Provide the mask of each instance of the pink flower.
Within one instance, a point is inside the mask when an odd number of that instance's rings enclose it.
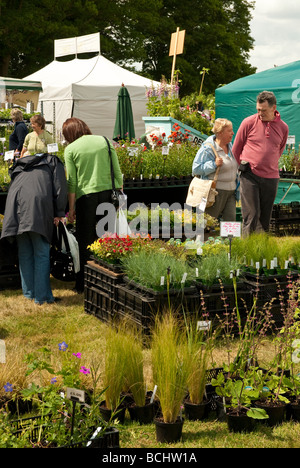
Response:
[[[80,372],[86,375],[86,374],[90,374],[90,369],[89,369],[84,366],[82,366],[79,371]]]

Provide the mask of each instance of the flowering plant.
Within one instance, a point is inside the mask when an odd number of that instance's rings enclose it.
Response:
[[[140,235],[134,236],[119,237],[116,233],[112,235],[103,237],[98,239],[92,244],[88,246],[88,248],[96,259],[104,260],[110,263],[115,264],[120,262],[120,259],[137,250],[144,244],[150,240],[150,236],[143,238]]]

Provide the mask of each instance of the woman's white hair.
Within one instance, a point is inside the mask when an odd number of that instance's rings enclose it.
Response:
[[[212,130],[214,134],[217,134],[223,131],[224,128],[228,126],[232,126],[232,122],[227,119],[223,118],[219,118],[215,120],[214,125]]]

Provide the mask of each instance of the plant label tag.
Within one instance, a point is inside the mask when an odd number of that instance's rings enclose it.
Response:
[[[198,269],[197,267],[195,271],[196,277],[198,277],[199,276]]]
[[[52,143],[47,145],[47,149],[48,153],[53,153],[58,152],[58,144],[56,143]]]
[[[7,142],[6,141],[6,139],[7,138],[4,137],[0,138],[0,141],[3,143]]]
[[[241,235],[241,223],[239,222],[220,222],[220,236],[222,237],[226,237],[230,236],[235,237],[240,237]]]
[[[14,150],[10,150],[12,151],[6,151],[4,156],[4,160],[12,160],[14,157]]]
[[[92,435],[91,438],[87,443],[87,448],[90,444],[91,445],[93,439],[95,439],[95,438],[102,429],[101,425],[100,428],[99,426],[96,430]]]
[[[256,262],[256,269],[259,270],[260,266],[260,262]]]
[[[150,403],[153,403],[157,389],[157,385],[155,385],[154,388],[150,401]]]
[[[275,269],[278,265],[277,261],[277,257],[275,257],[273,259],[274,263],[274,267]]]
[[[137,155],[139,148],[137,147],[128,147],[127,149],[129,156],[137,156]]]
[[[275,265],[274,264],[274,260],[271,260],[270,265],[270,269],[274,269]]]
[[[164,276],[161,276],[160,285],[163,286],[164,284]]]
[[[6,347],[5,342],[4,340],[0,340],[0,363],[1,363],[5,364],[6,362]]]
[[[203,197],[201,202],[199,206],[199,210],[204,213],[206,208],[207,200],[207,199]]]
[[[168,155],[169,153],[169,146],[162,146],[162,155]]]
[[[285,269],[289,269],[288,268],[289,261],[287,260],[285,260]]]
[[[67,398],[73,401],[78,401],[76,402],[84,403],[85,401],[85,392],[82,390],[71,388],[68,387],[67,390]]]
[[[266,267],[266,263],[267,265],[266,260],[267,259],[264,259],[263,258],[262,267]]]
[[[211,325],[211,321],[197,321],[197,331],[210,330]]]
[[[187,277],[187,273],[185,272],[183,275],[181,282],[181,283],[185,283]]]

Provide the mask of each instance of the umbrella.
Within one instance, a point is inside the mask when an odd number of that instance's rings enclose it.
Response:
[[[135,139],[135,134],[131,101],[129,93],[123,83],[118,93],[117,109],[115,125],[114,129],[113,138],[115,141],[128,138],[130,140]]]

